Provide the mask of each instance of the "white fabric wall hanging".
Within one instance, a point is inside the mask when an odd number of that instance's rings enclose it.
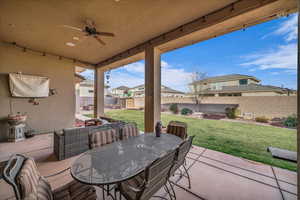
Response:
[[[48,97],[49,95],[49,83],[50,81],[48,77],[35,76],[31,75],[26,75],[18,73],[10,73],[9,76],[9,82],[11,95],[14,97]]]

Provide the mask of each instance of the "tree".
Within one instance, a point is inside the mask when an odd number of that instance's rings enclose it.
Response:
[[[189,83],[189,87],[192,95],[195,99],[196,104],[199,104],[199,99],[201,100],[203,96],[203,90],[205,89],[205,85],[204,84],[200,84],[200,80],[201,81],[207,77],[207,74],[204,72],[195,72],[191,74],[191,82]]]

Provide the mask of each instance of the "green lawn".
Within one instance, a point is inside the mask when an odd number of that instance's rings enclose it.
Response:
[[[165,127],[169,121],[174,120],[182,121],[188,123],[188,135],[195,135],[194,144],[195,145],[245,158],[265,163],[271,165],[296,171],[296,164],[291,162],[281,160],[272,158],[270,154],[266,150],[268,146],[271,146],[296,151],[296,130],[293,130],[281,128],[263,126],[217,120],[195,119],[186,117],[167,114],[162,114],[162,120]],[[127,121],[134,121],[137,123],[140,130],[144,129],[144,111],[128,110],[111,110],[106,113],[106,115],[116,119]]]

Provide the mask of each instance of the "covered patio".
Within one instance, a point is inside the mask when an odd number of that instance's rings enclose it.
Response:
[[[5,162],[12,154],[20,153],[33,157],[37,163],[39,171],[45,176],[67,168],[79,155],[59,161],[53,156],[53,131],[73,127],[75,123],[76,102],[75,95],[76,72],[86,69],[94,70],[95,92],[94,114],[95,118],[104,117],[105,72],[140,60],[145,60],[145,114],[144,118],[145,132],[154,132],[155,123],[160,121],[161,107],[161,54],[179,48],[242,29],[296,12],[298,8],[298,0],[214,0],[202,2],[192,0],[188,2],[180,1],[142,1],[138,0],[130,1],[121,0],[101,1],[53,1],[49,2],[37,1],[23,1],[12,0],[1,2],[0,43],[0,161]],[[297,177],[296,173],[217,152],[199,147],[193,146],[188,155],[187,164],[192,180],[192,188],[188,189],[185,177],[172,177],[176,191],[177,199],[297,199]],[[55,91],[53,95],[46,98],[37,98],[38,104],[34,104],[31,98],[19,98],[11,97],[8,81],[8,73],[18,73],[48,77],[50,81],[50,89]],[[32,138],[16,143],[7,143],[7,115],[19,113],[27,113],[28,117],[27,123],[38,135]],[[74,27],[85,28],[85,23],[95,24],[98,31],[106,31],[113,34],[99,39],[94,32],[74,30]],[[13,199],[13,189],[0,178],[0,199]],[[50,180],[52,188],[58,187],[73,179],[68,170],[57,178]],[[159,194],[165,195],[162,189]]]
[[[187,167],[191,177],[192,188],[188,189],[188,182],[185,177],[175,176],[170,179],[176,184],[175,186],[177,199],[187,199],[191,200],[204,199],[267,199],[265,200],[297,199],[297,173],[275,167],[270,166],[260,163],[240,158],[219,152],[195,146],[194,145],[187,157]],[[5,149],[6,151],[15,152],[23,152],[26,156],[34,157],[37,162],[38,168],[41,174],[46,176],[68,168],[71,164],[78,156],[73,157],[62,161],[57,161],[53,154],[53,136],[50,134],[44,134],[34,138],[21,142],[17,149],[12,143],[3,143],[0,148],[1,152]],[[65,172],[49,179],[52,188],[56,188],[72,180],[69,170]],[[12,188],[2,180],[0,182],[0,199],[13,199],[14,194]],[[167,196],[164,190],[160,190],[157,195]],[[5,160],[9,157],[1,155],[1,161]],[[30,145],[32,149],[24,149],[24,147]],[[98,188],[99,200],[102,192]]]

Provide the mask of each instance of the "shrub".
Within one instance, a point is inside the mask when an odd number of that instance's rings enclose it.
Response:
[[[178,114],[179,111],[178,106],[177,104],[171,104],[169,108],[172,113],[174,114]]]
[[[237,114],[236,111],[237,113],[237,108],[234,108],[228,107],[225,109],[226,115],[229,119],[233,119],[237,118]]]
[[[255,120],[257,122],[264,123],[268,123],[269,120],[267,120],[269,119],[264,116],[259,116],[261,117],[256,117]]]
[[[285,119],[284,124],[286,127],[293,128],[297,127],[298,123],[297,117],[296,115],[293,115],[289,116]]]
[[[189,115],[193,113],[194,112],[190,109],[188,108],[184,108],[181,110],[181,114],[184,115]]]

